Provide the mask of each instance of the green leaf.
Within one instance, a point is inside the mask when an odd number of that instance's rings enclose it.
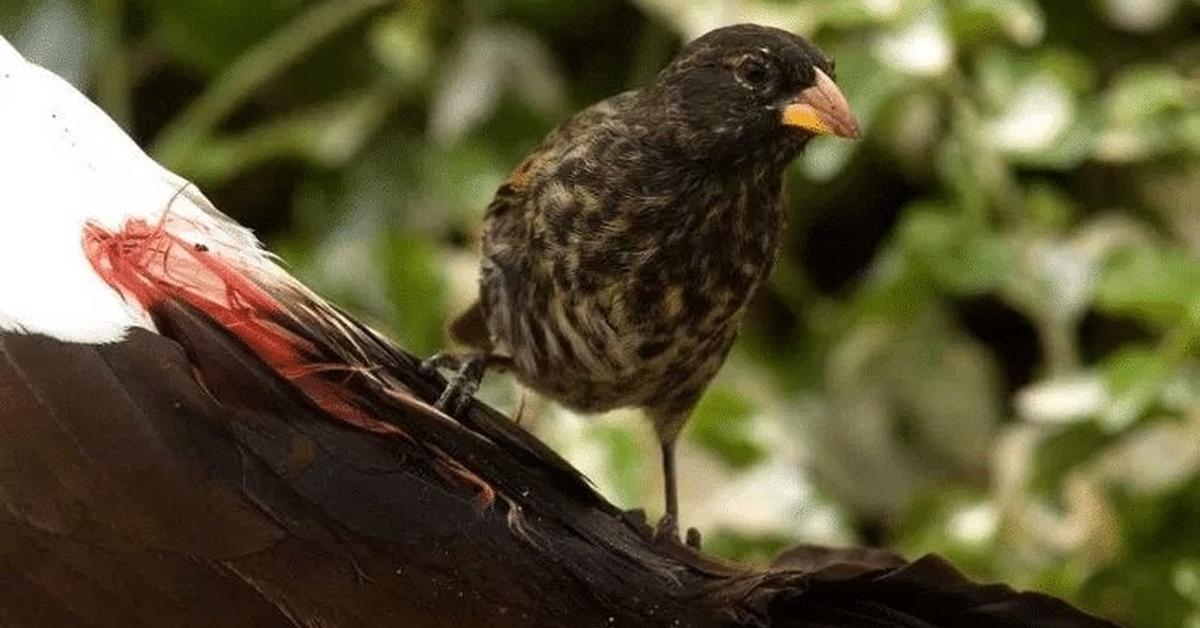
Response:
[[[1188,615],[1195,612],[1195,603],[1176,587],[1179,570],[1193,564],[1200,556],[1200,536],[1184,532],[1200,529],[1200,475],[1170,490],[1150,494],[1116,488],[1109,491],[1110,502],[1121,525],[1122,553],[1098,570],[1081,593],[1082,600],[1090,607],[1105,607],[1107,615],[1130,626],[1180,626]]]
[[[1041,41],[1045,33],[1045,18],[1040,8],[1034,0],[964,0],[947,4],[951,11],[950,22],[956,38],[960,43],[988,41],[1003,36],[1023,46],[1031,46]]]
[[[935,551],[953,561],[956,566],[975,578],[991,580],[997,577],[998,558],[995,552],[997,542],[996,535],[999,525],[995,506],[987,502],[987,496],[974,491],[953,486],[937,485],[924,492],[915,499],[898,527],[896,545],[907,555],[919,555]]]
[[[506,174],[504,162],[487,143],[466,139],[446,146],[428,146],[418,157],[415,167],[418,174],[414,183],[429,203],[442,208],[438,213],[421,218],[425,222],[476,224]]]
[[[376,257],[385,260],[389,283],[388,293],[393,309],[393,328],[404,346],[419,355],[430,355],[443,345],[443,324],[446,319],[447,302],[445,280],[437,261],[441,257],[431,242],[408,232],[391,232],[380,238]]]
[[[713,452],[732,469],[743,469],[753,465],[765,457],[766,451],[753,435],[751,422],[754,410],[753,405],[737,392],[727,388],[713,387],[708,390],[690,418],[688,436],[689,440]]]
[[[392,85],[384,83],[364,92],[350,95],[338,101],[322,104],[303,111],[270,119],[255,127],[235,135],[197,139],[173,168],[196,182],[209,185],[219,184],[263,163],[290,158],[301,159],[326,168],[344,167],[378,131],[396,102]]]
[[[503,97],[509,95],[533,110],[549,115],[559,114],[566,97],[566,90],[550,50],[534,32],[511,25],[494,25],[471,29],[460,40],[458,49],[451,54],[440,71],[438,85],[430,106],[429,132],[436,141],[448,144],[456,141],[479,124],[495,115]]]
[[[436,54],[428,23],[429,5],[425,3],[413,3],[373,23],[369,41],[376,58],[386,65],[401,82],[414,86],[426,78],[433,70]]]
[[[1181,149],[1195,149],[1200,138],[1196,117],[1200,112],[1200,99],[1191,83],[1175,69],[1159,65],[1144,65],[1126,69],[1116,77],[1103,102],[1105,133],[1096,151],[1096,158],[1115,163],[1125,163],[1139,161]]]
[[[748,534],[726,529],[720,529],[705,536],[704,543],[705,551],[738,562],[752,564],[766,564],[782,551],[795,543],[795,539],[775,534]]]
[[[1053,234],[1062,233],[1075,222],[1079,214],[1079,209],[1074,200],[1059,186],[1050,181],[1032,181],[1024,190],[1024,205],[1028,219],[1038,232]]]
[[[1148,414],[1152,408],[1160,403],[1164,388],[1173,374],[1171,358],[1162,352],[1149,347],[1130,346],[1122,349],[1105,359],[1101,367],[1104,379],[1111,401],[1101,416],[1103,423],[1110,429],[1122,429]]]
[[[1176,565],[1173,574],[1174,589],[1182,596],[1188,599],[1196,606],[1200,608],[1200,559],[1193,558],[1188,560],[1182,561]]]
[[[227,66],[246,50],[264,38],[298,12],[305,4],[299,0],[256,0],[252,2],[213,2],[209,0],[173,0],[147,3],[145,7],[152,12],[157,30],[155,40],[173,57],[210,72],[215,72]]]
[[[639,439],[630,429],[621,425],[598,423],[587,431],[598,440],[606,454],[605,466],[606,474],[605,478],[616,493],[615,499],[618,503],[636,506],[644,499],[646,484],[646,462]]]
[[[960,214],[951,214],[934,205],[923,204],[909,210],[904,221],[899,228],[899,238],[901,245],[916,267],[951,294],[966,295],[985,293],[996,289],[1014,268],[1015,256],[1005,241],[972,225]]]
[[[1113,84],[1104,101],[1104,108],[1111,121],[1119,126],[1139,126],[1154,120],[1171,111],[1182,110],[1195,105],[1193,97],[1189,94],[1192,89],[1187,79],[1168,66],[1158,65],[1149,65],[1124,69],[1114,80]]]
[[[1010,156],[1015,164],[1027,167],[1063,171],[1069,171],[1077,168],[1092,155],[1099,140],[1100,123],[1095,112],[1089,109],[1078,110],[1070,123],[1055,137],[1053,142],[1044,147],[1034,151],[1015,151]]]
[[[1064,170],[1076,167],[1091,154],[1101,127],[1099,117],[1091,103],[1079,97],[1086,71],[1079,69],[1077,59],[1069,55],[1046,55],[1030,60],[1009,59],[1001,55],[993,55],[993,60],[998,66],[982,66],[998,74],[991,78],[992,106],[980,129],[987,141],[1017,164]]]
[[[33,0],[9,0],[0,4],[0,36],[11,38],[24,21],[31,5],[33,4]]]
[[[871,274],[859,292],[853,304],[854,320],[872,320],[881,319],[901,321],[909,319],[926,309],[930,302],[938,297],[937,286],[902,251],[892,250],[880,256]]]
[[[1104,380],[1110,391],[1117,395],[1125,394],[1143,387],[1152,382],[1157,383],[1163,381],[1168,371],[1164,357],[1149,347],[1126,347],[1106,359],[1103,368]]]
[[[1130,316],[1151,324],[1165,327],[1178,324],[1197,325],[1197,309],[1200,305],[1200,262],[1186,253],[1175,248],[1140,245],[1122,248],[1110,256],[1102,273],[1097,291],[1097,305],[1102,310],[1116,315]]]
[[[94,63],[93,26],[90,22],[87,3],[80,0],[40,0],[36,2],[16,2],[11,6],[7,6],[9,0],[5,0],[0,11],[0,34],[10,38],[13,45],[30,61],[47,68],[81,89],[86,88],[86,81]]]
[[[1047,436],[1037,444],[1028,487],[1029,491],[1054,502],[1063,498],[1063,485],[1068,475],[1102,452],[1114,440],[1114,435],[1104,430],[1094,421],[1069,424],[1061,430]]]
[[[1034,81],[1047,81],[1060,85],[1074,95],[1086,94],[1094,91],[1099,79],[1094,63],[1077,51],[1063,48],[1044,48],[1024,53],[1000,46],[991,46],[981,51],[974,60],[978,84],[977,97],[981,97],[987,109],[996,110],[1010,106],[1012,98],[1022,86]]]
[[[1178,137],[1182,146],[1196,155],[1200,155],[1200,110],[1187,114],[1180,122],[1178,132]]]

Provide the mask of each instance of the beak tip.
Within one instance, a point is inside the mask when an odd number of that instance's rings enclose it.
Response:
[[[860,140],[863,136],[863,131],[857,119],[852,116],[847,119],[833,120],[828,122],[824,132],[817,134],[824,134],[850,140]]]
[[[862,130],[845,97],[837,86],[827,74],[817,68],[814,84],[800,92],[797,97],[788,102],[783,111],[783,123],[788,126],[800,127],[819,135],[832,135],[853,140],[862,139]]]

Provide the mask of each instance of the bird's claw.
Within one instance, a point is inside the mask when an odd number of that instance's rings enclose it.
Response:
[[[673,516],[666,514],[659,521],[654,530],[653,538],[655,543],[679,547],[685,547],[697,551],[701,549],[701,534],[697,528],[688,528],[684,539],[680,540],[678,525]]]
[[[671,514],[664,514],[661,518],[655,528],[654,537],[657,542],[668,541],[678,543],[679,539],[677,523]]]
[[[446,353],[439,353],[421,362],[420,370],[427,375],[432,375],[444,369],[454,372],[448,379],[445,387],[435,403],[435,407],[451,416],[457,416],[465,409],[478,389],[487,366],[487,361],[483,356]]]
[[[623,521],[630,527],[637,531],[641,535],[647,538],[653,539],[656,535],[655,529],[650,526],[644,509],[632,509],[630,510],[622,510],[620,516]]]
[[[431,376],[438,373],[443,369],[456,371],[462,369],[463,356],[457,354],[446,352],[439,352],[428,358],[421,361],[418,368],[423,375]]]

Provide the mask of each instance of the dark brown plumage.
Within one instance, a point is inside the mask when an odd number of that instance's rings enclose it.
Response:
[[[784,31],[749,24],[717,29],[687,45],[650,86],[612,97],[575,115],[550,134],[500,188],[487,210],[483,239],[480,301],[451,326],[451,334],[494,365],[509,368],[523,384],[576,410],[591,412],[624,407],[644,408],[662,442],[669,522],[677,512],[672,447],[690,412],[724,360],[738,332],[745,307],[772,266],[784,220],[780,199],[782,170],[815,134],[827,133],[857,138],[858,126],[831,78],[833,63],[803,39]],[[444,401],[456,402],[474,377],[464,377]],[[481,373],[480,361],[468,359],[470,376]]]

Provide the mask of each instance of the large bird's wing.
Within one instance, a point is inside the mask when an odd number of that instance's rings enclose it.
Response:
[[[494,439],[468,433],[450,454],[462,470],[439,460],[424,439],[442,429],[411,407],[399,406],[377,415],[404,427],[408,436],[348,423],[330,415],[227,328],[184,302],[171,301],[155,314],[164,334],[135,329],[122,343],[83,346],[34,335],[0,334],[0,496],[0,626],[658,626],[1023,626],[1112,627],[1045,596],[971,584],[940,561],[863,561],[854,552],[826,552],[820,560],[788,560],[770,572],[758,573],[655,547],[599,499],[549,467],[524,462],[476,446]],[[498,493],[511,490],[510,502],[481,503],[482,486],[459,475],[471,468]],[[484,413],[478,423],[503,418]]]
[[[495,577],[506,572],[553,583],[553,595],[588,600],[595,594],[567,568],[530,549],[554,542],[543,523],[529,526],[513,517],[560,518],[563,513],[520,510],[517,500],[484,503],[488,484],[465,465],[483,455],[468,438],[452,452],[434,452],[415,410],[378,415],[405,422],[408,437],[348,424],[324,412],[228,330],[183,303],[171,303],[157,314],[169,336],[138,330],[119,343],[98,346],[67,343],[40,336],[7,334],[0,337],[0,398],[4,405],[0,445],[0,626],[316,626],[569,625],[569,615],[522,616],[538,606],[524,586]],[[520,486],[520,504],[559,492],[564,487],[533,469]],[[523,465],[500,456],[482,465],[511,466],[503,476]]]

